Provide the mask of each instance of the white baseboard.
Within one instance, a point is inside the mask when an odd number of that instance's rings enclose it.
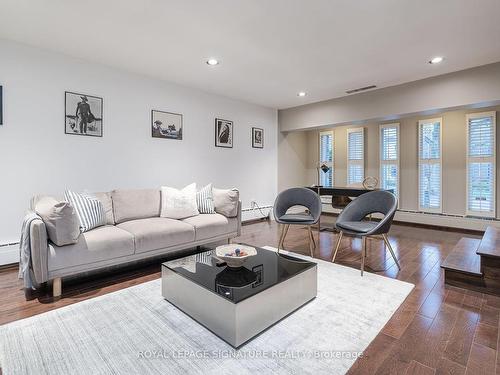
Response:
[[[417,212],[398,211],[395,216],[395,220],[399,221],[419,224],[440,226],[461,229],[484,231],[489,226],[500,227],[500,221],[468,217],[449,215],[430,214]]]
[[[259,219],[263,219],[269,216],[269,214],[272,218],[272,206],[262,206],[261,205],[260,210],[257,208],[251,209],[253,208],[248,208],[242,209],[242,222],[250,221]]]
[[[18,243],[13,245],[1,246],[0,249],[0,265],[4,265],[8,264],[17,263],[19,262],[19,247]]]
[[[484,219],[454,215],[432,214],[419,212],[407,211],[397,211],[394,220],[402,222],[447,227],[461,229],[484,231],[489,226],[500,227],[500,220],[494,220]],[[323,212],[339,214],[342,210],[336,209],[330,206],[323,207]],[[377,219],[377,214],[373,216]]]

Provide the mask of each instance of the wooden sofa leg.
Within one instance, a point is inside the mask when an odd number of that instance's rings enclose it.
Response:
[[[57,278],[53,280],[53,297],[60,297],[62,293],[62,280],[61,278]]]

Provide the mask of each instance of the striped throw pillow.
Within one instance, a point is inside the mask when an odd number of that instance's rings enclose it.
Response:
[[[196,197],[197,202],[198,210],[201,214],[214,214],[215,212],[213,196],[212,191],[212,184],[208,184],[197,192]]]
[[[95,197],[84,193],[77,193],[67,190],[64,192],[65,200],[73,206],[79,219],[81,232],[86,232],[92,229],[106,224],[106,214],[102,202]]]

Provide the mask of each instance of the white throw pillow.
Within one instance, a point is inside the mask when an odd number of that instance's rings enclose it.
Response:
[[[239,191],[236,189],[222,189],[212,188],[215,210],[218,213],[223,215],[227,217],[235,217],[238,215],[239,195]]]
[[[197,206],[196,195],[196,184],[193,183],[180,190],[170,187],[161,187],[161,211],[160,216],[165,218],[180,219],[198,215],[199,213]]]
[[[65,200],[73,206],[80,222],[80,228],[82,233],[100,226],[106,225],[106,216],[102,202],[97,199],[97,198],[85,193],[76,193],[69,190],[64,191]]]
[[[214,214],[215,212],[213,196],[212,191],[212,185],[211,183],[200,189],[197,193],[197,206],[200,214]]]

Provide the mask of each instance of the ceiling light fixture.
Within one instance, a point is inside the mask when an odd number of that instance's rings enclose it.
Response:
[[[219,65],[219,61],[218,60],[214,58],[211,58],[207,60],[206,63],[211,66]]]
[[[306,92],[300,92],[296,95],[300,97],[305,97],[306,96]]]
[[[437,56],[433,58],[429,61],[429,64],[438,64],[442,62],[443,61],[443,57],[439,56]]]

